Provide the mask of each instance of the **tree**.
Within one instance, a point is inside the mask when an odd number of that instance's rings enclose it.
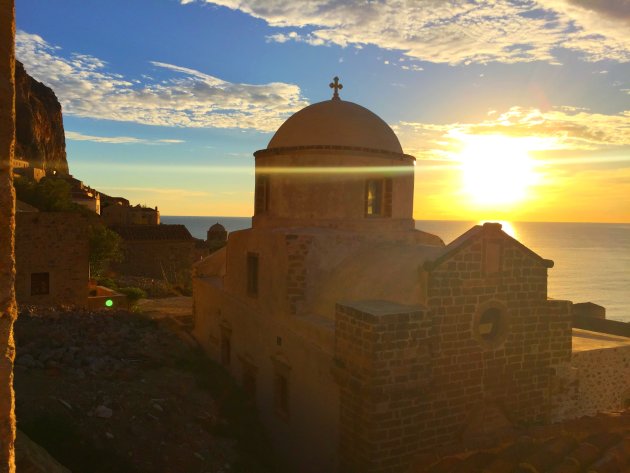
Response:
[[[94,223],[90,226],[89,235],[90,257],[89,255],[90,271],[91,277],[100,277],[107,269],[110,262],[119,261],[123,258],[121,247],[122,240],[118,234],[103,225],[99,223]]]
[[[27,203],[42,211],[69,211],[76,210],[77,205],[72,202],[71,197],[71,185],[64,180],[55,178],[43,178],[39,183],[27,177],[21,177],[13,181],[16,189],[17,199]]]

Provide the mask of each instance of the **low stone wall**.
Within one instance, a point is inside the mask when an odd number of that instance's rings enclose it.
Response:
[[[589,415],[594,415],[598,412],[620,410],[630,405],[630,345],[575,352],[573,352],[570,371],[561,376],[563,384],[560,397],[556,399],[554,421],[559,421]]]

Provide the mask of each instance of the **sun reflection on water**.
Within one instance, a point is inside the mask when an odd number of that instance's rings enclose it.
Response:
[[[478,222],[479,225],[483,225],[485,223],[500,223],[502,226],[502,230],[513,238],[518,239],[517,231],[511,222],[503,220],[482,220]]]

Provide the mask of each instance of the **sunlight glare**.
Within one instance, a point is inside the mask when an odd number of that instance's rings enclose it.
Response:
[[[461,166],[464,192],[470,196],[473,203],[480,206],[507,205],[522,201],[527,198],[529,188],[538,182],[539,177],[534,168],[535,162],[528,153],[531,149],[525,139],[514,138],[498,135],[482,135],[472,136],[468,135],[460,138],[465,145],[459,155]]]
[[[504,220],[482,220],[478,222],[478,225],[482,225],[485,223],[500,223],[502,227],[501,229],[507,234],[512,237],[518,239],[516,230],[512,223],[508,221]]]

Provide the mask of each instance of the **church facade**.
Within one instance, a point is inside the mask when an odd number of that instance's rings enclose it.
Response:
[[[222,363],[252,397],[279,451],[301,472],[403,472],[419,451],[457,442],[477,430],[481,418],[495,417],[513,424],[548,421],[552,414],[552,395],[557,369],[571,362],[570,302],[547,298],[547,270],[554,266],[491,223],[474,227],[446,246],[439,237],[417,230],[413,218],[414,172],[415,158],[404,153],[394,132],[384,121],[364,107],[339,99],[337,80],[333,99],[308,106],[291,117],[279,128],[266,149],[254,152],[256,171],[255,206],[252,228],[230,233],[227,245],[194,266],[194,335],[210,356]]]

